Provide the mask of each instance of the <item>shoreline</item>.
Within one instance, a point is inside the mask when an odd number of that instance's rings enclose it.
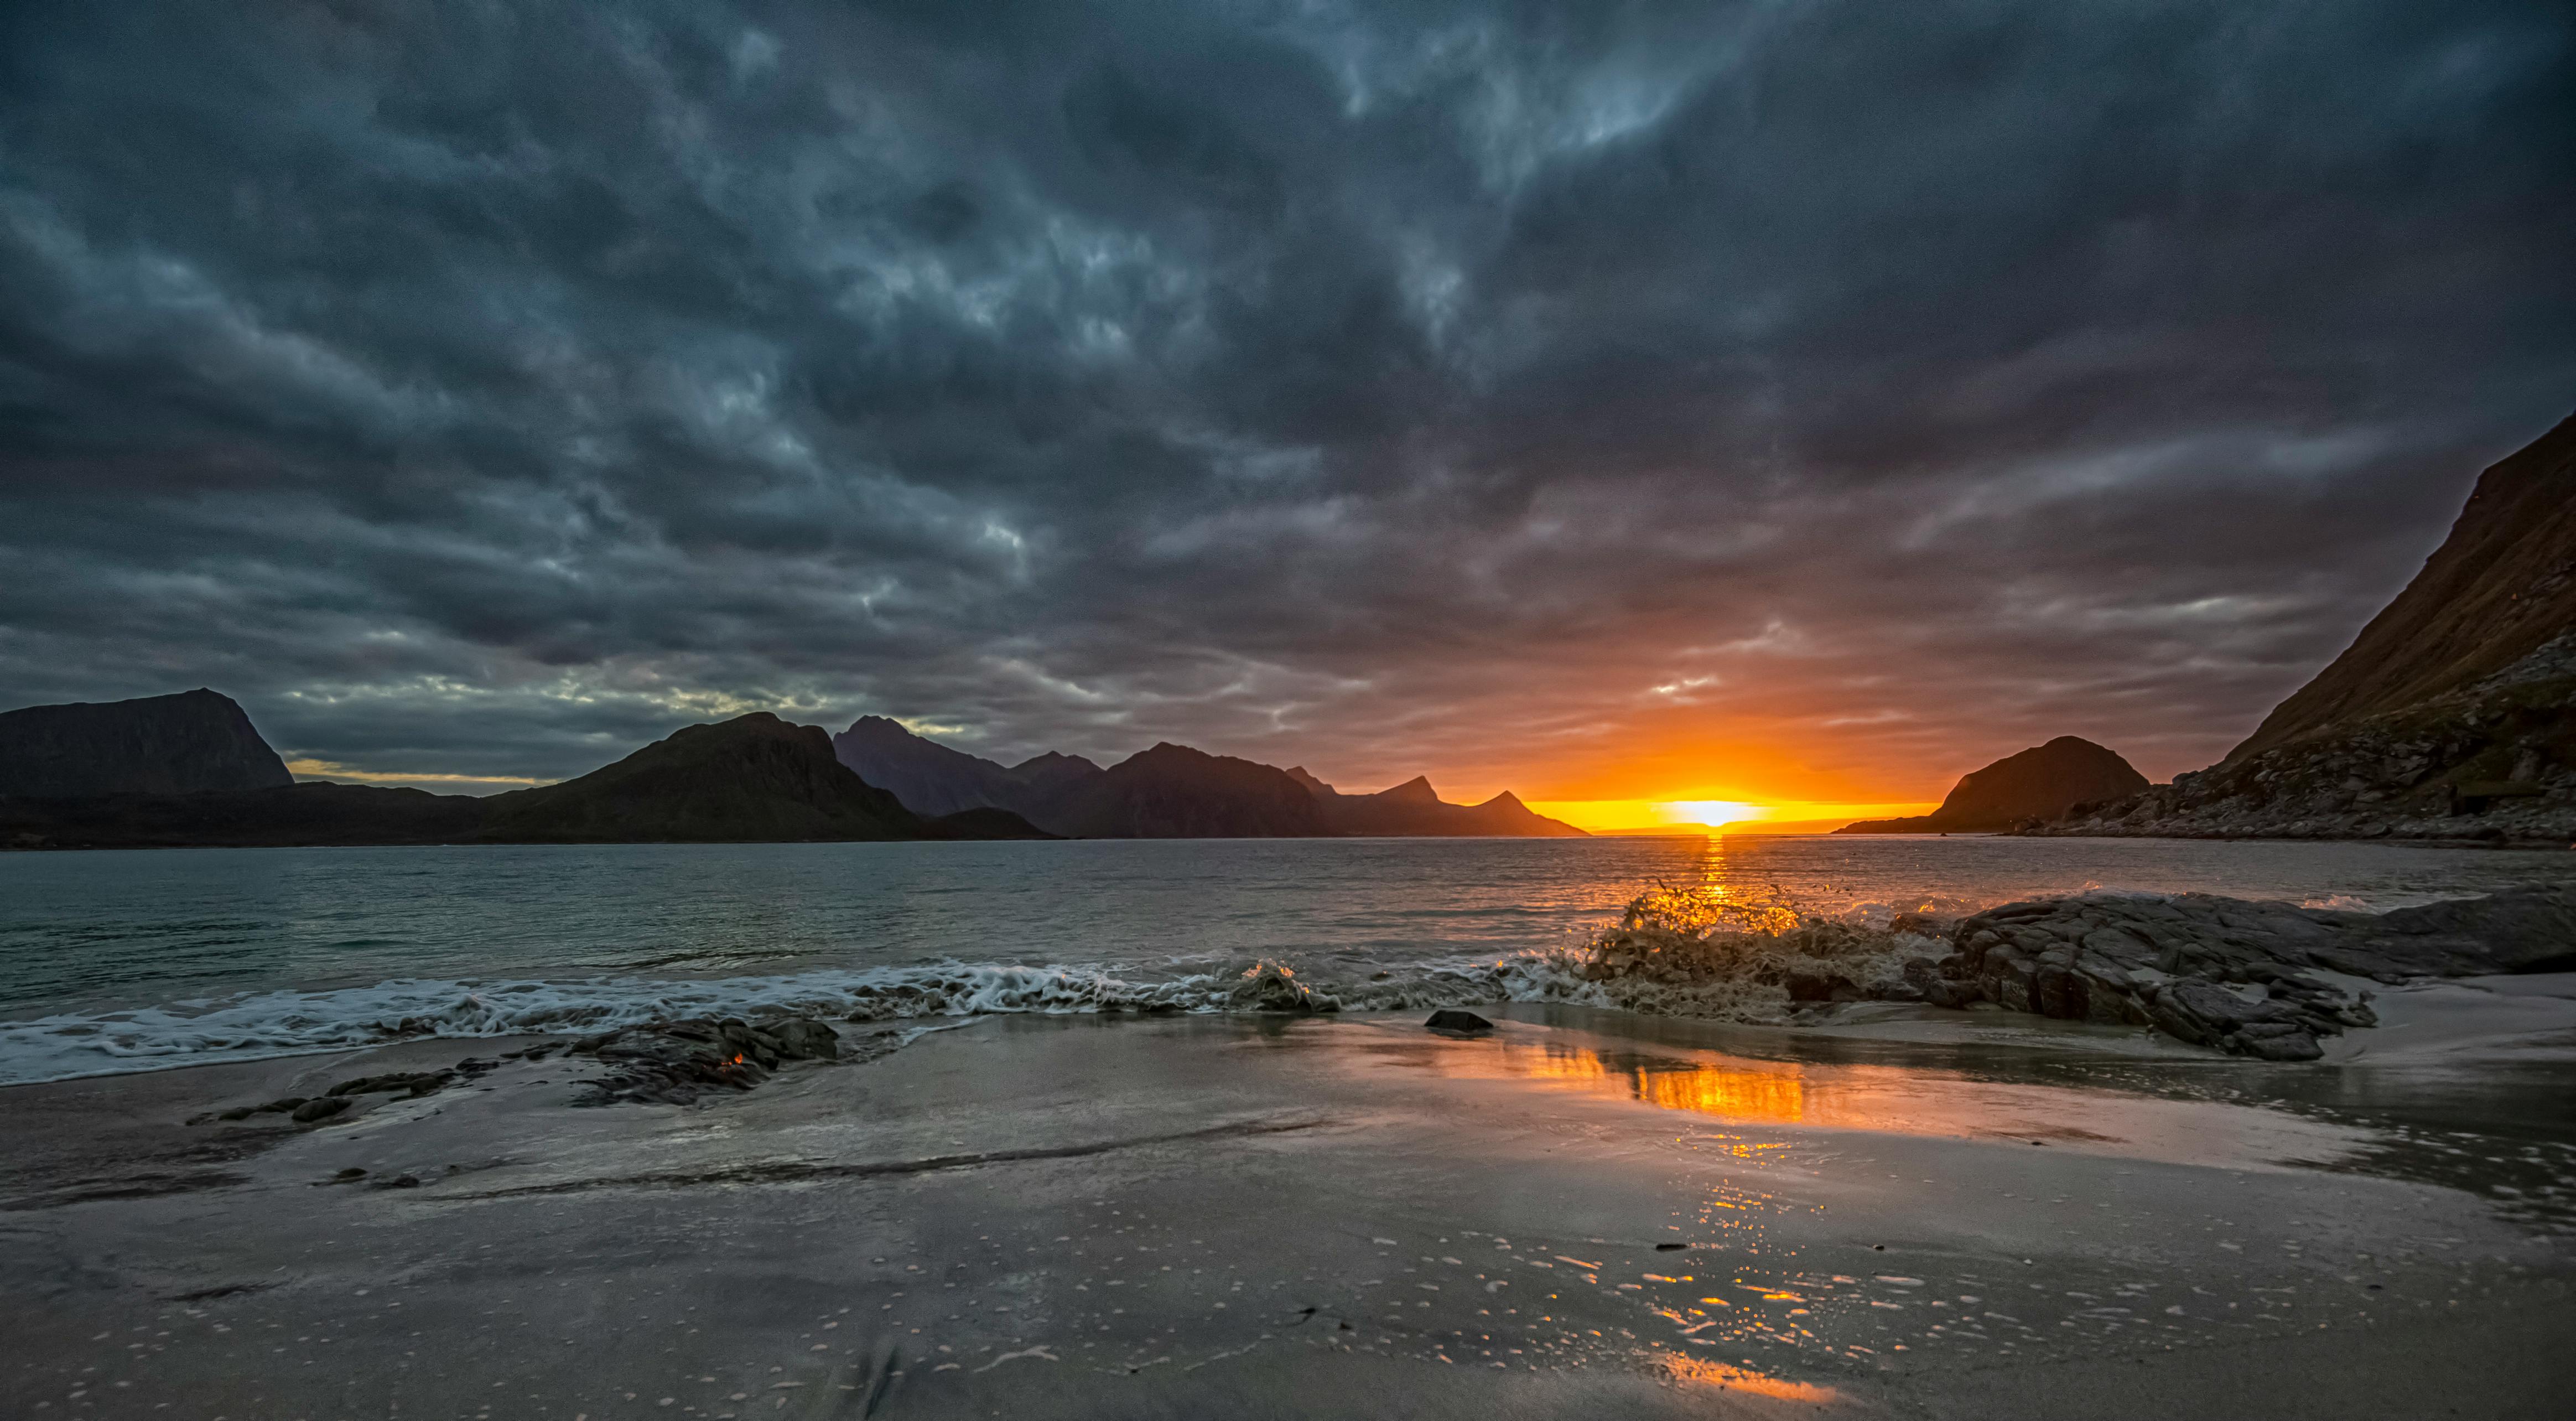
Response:
[[[310,1126],[186,1126],[207,1110],[366,1072],[431,1069],[518,1043],[440,1038],[357,1052],[0,1089],[16,1152],[0,1169],[0,1322],[26,1344],[0,1378],[12,1414],[142,1415],[182,1395],[206,1416],[443,1410],[609,1416],[887,1415],[1357,1414],[1399,1405],[1418,1416],[1673,1415],[2141,1416],[2227,1396],[2295,1417],[2472,1405],[2484,1416],[2545,1415],[2574,1377],[2546,1341],[2576,1322],[2575,1205],[2410,1178],[2411,1160],[2450,1161],[2450,1137],[2395,1156],[2415,1116],[2481,1118],[2458,1051],[2307,1068],[2115,1053],[2103,1028],[2055,1027],[2046,1046],[1807,1032],[1520,1007],[1483,1039],[1440,1038],[1405,1017],[985,1017],[860,1064],[796,1063],[753,1091],[688,1106],[573,1106],[565,1057],[511,1060],[441,1093]],[[2332,1104],[2360,1081],[2416,1102],[2388,1119]],[[2576,1144],[2564,1121],[2538,1123],[2553,1152]]]

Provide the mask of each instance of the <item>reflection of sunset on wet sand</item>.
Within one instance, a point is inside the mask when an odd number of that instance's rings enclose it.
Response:
[[[1989,1079],[1931,1068],[1763,1060],[1667,1043],[1624,1043],[1582,1032],[1516,1024],[1486,1041],[1410,1044],[1387,1055],[1449,1079],[1521,1082],[1605,1101],[1632,1103],[1741,1124],[1820,1127],[1933,1137],[2043,1141],[2052,1146],[2189,1161],[2316,1162],[2338,1158],[2354,1146],[2352,1132],[2271,1112],[2229,1110],[2149,1097]]]
[[[1548,1042],[1534,1048],[1505,1045],[1506,1073],[1566,1083],[1589,1093],[1622,1096],[1664,1108],[1731,1118],[1793,1123],[1806,1119],[1806,1092],[1797,1066],[1743,1068],[1696,1061],[1598,1050]]]
[[[1664,1365],[1676,1379],[1685,1383],[1749,1393],[1777,1399],[1823,1405],[1836,1401],[1840,1393],[1833,1387],[1795,1382],[1739,1367],[1673,1353],[1664,1359]]]

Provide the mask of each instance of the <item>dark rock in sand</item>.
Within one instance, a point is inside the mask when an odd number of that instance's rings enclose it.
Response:
[[[414,1098],[429,1095],[445,1087],[458,1077],[455,1069],[423,1072],[398,1072],[357,1078],[336,1084],[326,1094],[333,1097],[376,1093],[403,1092]]]
[[[1492,1022],[1474,1013],[1456,1009],[1442,1009],[1434,1012],[1424,1023],[1427,1028],[1436,1031],[1473,1035],[1488,1033],[1495,1029]]]
[[[1794,969],[1786,975],[1784,984],[1792,1002],[1856,1001],[1862,998],[1856,984],[1840,973]]]
[[[593,1057],[608,1069],[606,1075],[587,1082],[594,1093],[588,1104],[628,1101],[686,1104],[719,1090],[748,1090],[791,1059],[839,1059],[838,1041],[830,1026],[812,1018],[788,1017],[755,1026],[738,1019],[686,1019],[624,1028],[572,1045],[568,1053]]]
[[[1905,980],[1937,1005],[1963,1007],[1978,1001],[2061,1019],[2152,1026],[2187,1042],[2271,1060],[2314,1060],[2323,1053],[2317,1038],[2377,1024],[2366,997],[2317,974],[2320,970],[2392,983],[2415,978],[2556,970],[2568,964],[2576,939],[2576,888],[2549,885],[2371,915],[2194,894],[2165,898],[2084,897],[2009,904],[1963,919],[1954,932],[1956,954],[1935,964],[1908,963]]]
[[[348,1097],[326,1097],[308,1101],[293,1110],[290,1118],[297,1123],[312,1123],[338,1115],[349,1109],[352,1102]]]
[[[819,1021],[803,1018],[790,1018],[772,1024],[768,1033],[776,1040],[780,1054],[792,1059],[813,1059],[836,1060],[839,1056],[838,1036],[829,1026]]]

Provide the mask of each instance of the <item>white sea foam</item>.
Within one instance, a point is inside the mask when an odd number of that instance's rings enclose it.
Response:
[[[539,1033],[589,1033],[675,1017],[801,1014],[861,1022],[1003,1014],[1204,1013],[1290,1009],[1390,1011],[1518,1002],[1571,1002],[1654,1013],[1760,1021],[1781,1019],[1788,1002],[1780,980],[1792,965],[1822,961],[1860,980],[1893,972],[1892,950],[1931,942],[1889,933],[1870,909],[1832,919],[1801,914],[1777,895],[1742,896],[1705,888],[1660,886],[1637,899],[1616,927],[1587,944],[1537,948],[1495,957],[1455,957],[1371,971],[1372,964],[1172,963],[1165,971],[1094,964],[1037,966],[963,962],[721,978],[600,977],[558,980],[394,980],[335,990],[283,991],[0,1022],[0,1085],[354,1049],[412,1037],[474,1038]],[[1644,954],[1664,947],[1693,949],[1695,969],[1676,973]]]
[[[1219,1012],[1259,1006],[1244,994],[1260,964],[1144,979],[1096,966],[946,963],[919,966],[709,979],[600,978],[548,981],[400,979],[336,990],[270,992],[125,1010],[67,1013],[0,1023],[0,1085],[355,1049],[420,1036],[470,1038],[539,1033],[590,1033],[671,1017],[797,1013],[860,1021],[966,1017],[998,1013]],[[1572,955],[1558,950],[1490,961],[1429,964],[1377,981],[1327,981],[1289,971],[1317,1007],[1358,1010],[1522,1000],[1598,1000],[1601,995],[1575,973]]]

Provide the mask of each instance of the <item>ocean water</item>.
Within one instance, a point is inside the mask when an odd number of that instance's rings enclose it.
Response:
[[[1252,963],[1280,963],[1353,1007],[1560,997],[1580,988],[1562,962],[1652,885],[1706,885],[1864,922],[1915,909],[1959,912],[2027,896],[2076,891],[2209,892],[2375,910],[2576,875],[2576,854],[2324,843],[1887,837],[1737,839],[1100,841],[1045,843],[193,850],[0,855],[0,1084],[343,1048],[408,1031],[463,1036],[604,1027],[668,1014],[781,1008],[917,1018],[988,1011],[1221,1010]]]

